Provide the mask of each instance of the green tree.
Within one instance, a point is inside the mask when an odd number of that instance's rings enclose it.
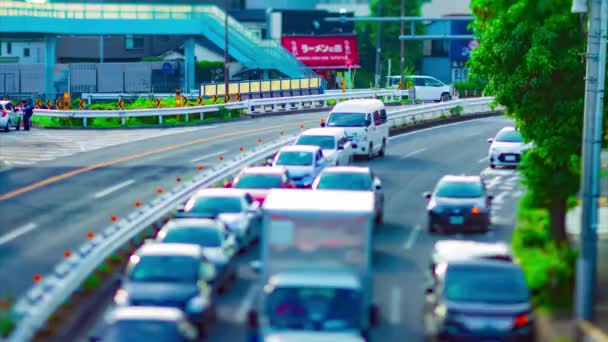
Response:
[[[557,242],[566,241],[565,216],[568,209],[568,200],[575,196],[579,188],[581,146],[583,121],[585,64],[581,61],[581,53],[585,52],[586,36],[578,16],[570,13],[571,0],[473,0],[471,6],[475,19],[472,26],[480,41],[480,47],[474,50],[470,62],[471,74],[489,79],[488,91],[496,96],[496,101],[507,107],[507,115],[514,118],[517,126],[526,140],[533,142],[534,147],[525,155],[522,166],[524,182],[528,189],[524,203],[534,208],[545,209],[549,212],[550,237]]]
[[[356,86],[369,86],[369,81],[373,82],[373,76],[375,72],[375,59],[377,26],[377,22],[360,22],[356,24],[357,41],[361,62],[361,69],[357,73]],[[391,59],[392,66],[391,73],[395,75],[399,74],[400,60],[400,42],[398,38],[400,34],[400,22],[396,21],[382,22],[382,31],[381,40],[382,56],[381,60],[383,77],[387,75],[388,60]],[[372,0],[370,4],[371,16],[374,17],[378,16],[378,2],[382,1],[382,17],[386,16],[397,17],[401,15],[401,0]],[[422,41],[405,41],[405,67],[411,67],[418,68],[422,57]],[[421,16],[421,0],[405,0],[405,16]],[[416,34],[424,34],[424,25],[420,23],[416,23]],[[410,23],[405,23],[405,35],[410,34]]]

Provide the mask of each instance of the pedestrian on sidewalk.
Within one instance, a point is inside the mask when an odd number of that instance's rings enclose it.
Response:
[[[22,101],[23,107],[24,118],[23,119],[24,130],[29,132],[30,128],[30,124],[31,118],[33,114],[33,108],[32,104],[28,101]]]

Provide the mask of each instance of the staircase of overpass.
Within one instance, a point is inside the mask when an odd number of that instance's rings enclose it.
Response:
[[[205,36],[221,49],[225,49],[225,12],[215,5],[180,5],[110,4],[34,3],[6,0],[2,0],[0,8],[0,33],[10,38],[11,34],[65,35],[144,34]],[[233,18],[228,16],[229,53],[247,69],[276,70],[291,78],[311,77],[316,74],[287,51],[279,42],[272,40],[264,40],[254,35],[243,25]]]

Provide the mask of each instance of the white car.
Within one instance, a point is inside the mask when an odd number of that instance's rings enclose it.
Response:
[[[443,83],[435,78],[429,76],[413,75],[404,76],[405,79],[410,81],[415,90],[415,94],[416,98],[425,101],[447,101],[452,99],[452,90],[450,86]],[[389,87],[396,87],[400,81],[400,76],[391,76],[387,81]]]
[[[13,106],[10,101],[0,101],[0,128],[6,132],[10,131],[11,126],[12,127],[19,131],[23,120],[23,114],[22,110]]]
[[[353,154],[364,156],[368,159],[372,159],[376,155],[384,157],[389,135],[389,128],[386,109],[382,101],[375,99],[357,99],[341,102],[335,105],[329,115],[324,126],[334,128],[343,128],[352,143]]]
[[[531,144],[524,142],[523,138],[518,130],[513,127],[503,127],[494,138],[487,139],[490,144],[488,159],[489,159],[490,168],[503,167],[515,167],[519,164],[524,153],[531,148]]]
[[[277,166],[284,167],[288,172],[291,180],[297,188],[310,188],[315,178],[325,167],[327,163],[322,151],[320,147],[311,145],[292,145],[282,147],[276,155],[272,162],[272,166]]]
[[[217,219],[225,223],[236,238],[240,251],[244,251],[256,241],[260,235],[262,214],[259,202],[255,201],[251,194],[242,189],[226,188],[205,188],[194,193],[186,203],[183,209],[178,210],[175,218],[204,218]]]
[[[189,320],[186,314],[181,310],[175,308],[160,306],[151,306],[147,307],[137,306],[131,306],[129,307],[119,307],[112,310],[106,317],[107,330],[100,338],[101,341],[132,341],[135,339],[143,341],[152,341],[161,338],[174,341],[195,341],[199,338],[199,334],[195,326]]]
[[[317,128],[309,129],[302,133],[297,139],[294,144],[297,145],[314,145],[319,146],[322,150],[323,154],[327,161],[328,165],[336,166],[349,164],[353,161],[352,145],[348,138],[344,129],[342,128],[331,128]]]

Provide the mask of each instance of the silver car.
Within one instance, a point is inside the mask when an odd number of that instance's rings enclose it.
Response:
[[[260,237],[262,213],[260,205],[246,190],[231,188],[206,188],[198,191],[187,201],[183,209],[179,210],[176,216],[178,218],[204,218],[217,219],[225,223],[236,238],[240,251],[244,251]]]
[[[0,101],[0,129],[6,132],[10,131],[11,127],[19,131],[23,120],[23,114],[22,110],[12,105],[11,101]]]
[[[369,167],[341,166],[336,167],[329,167],[322,171],[320,175],[315,180],[312,186],[313,190],[340,190],[363,191],[372,191],[375,196],[376,223],[380,224],[383,220],[384,202],[384,195],[381,181]]]
[[[323,154],[322,150],[319,146],[307,145],[294,145],[282,147],[276,155],[271,166],[280,166],[286,168],[293,183],[299,188],[310,188],[315,178],[327,165],[327,161]]]
[[[526,143],[518,130],[513,127],[503,127],[494,138],[487,139],[490,144],[489,152],[488,159],[489,157],[490,168],[503,167],[516,167],[520,162],[525,152],[531,148],[531,144]]]

